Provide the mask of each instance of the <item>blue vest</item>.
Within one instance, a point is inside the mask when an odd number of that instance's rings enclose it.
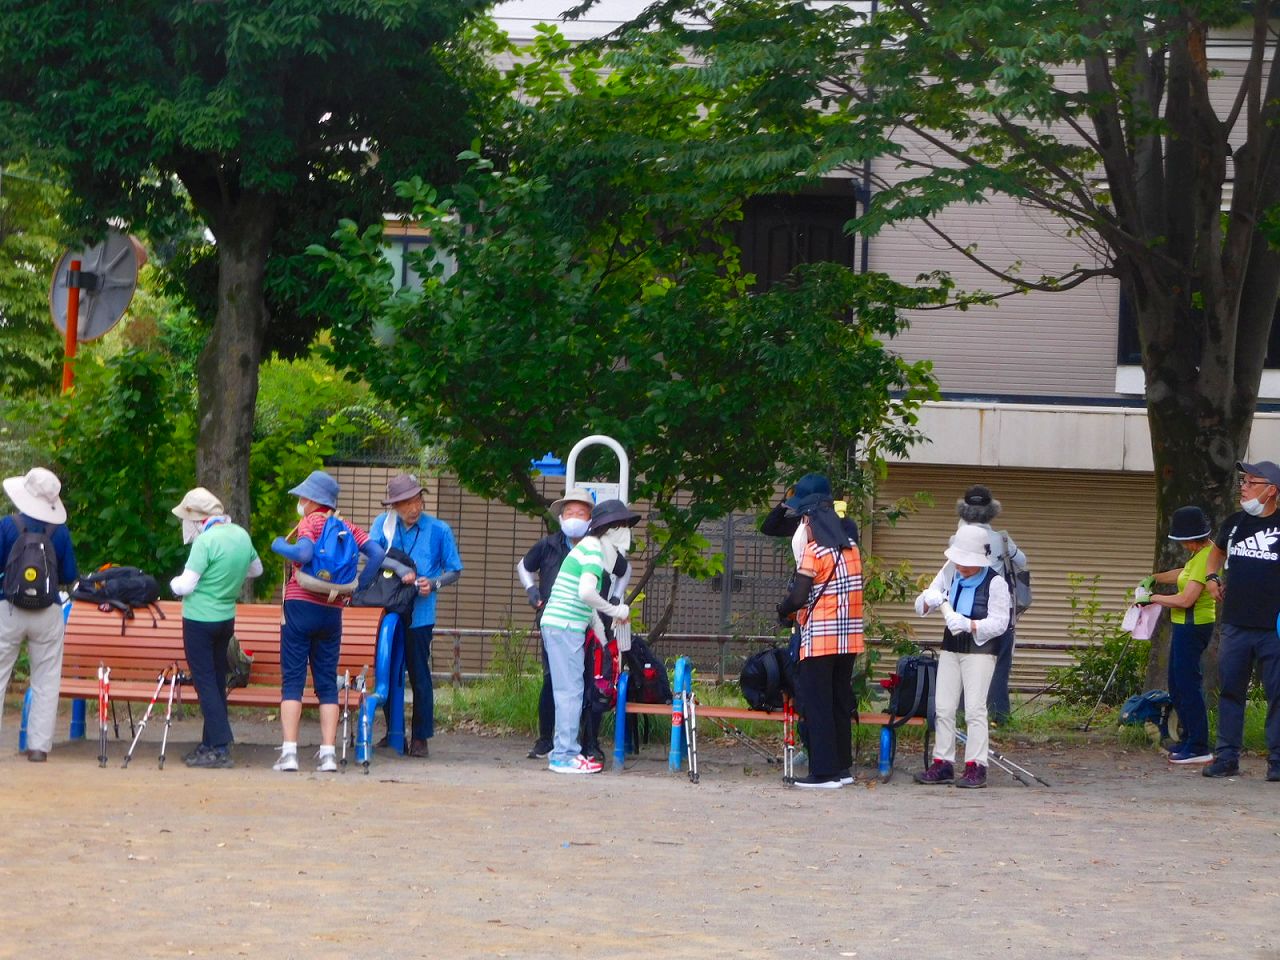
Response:
[[[956,634],[944,628],[942,650],[962,654],[974,653],[996,655],[1001,648],[1008,630],[1000,636],[991,639],[980,645],[976,644],[972,634],[968,632]],[[975,588],[972,609],[968,619],[978,621],[986,618],[988,609],[989,585],[1000,573],[993,568],[988,567],[981,583]]]

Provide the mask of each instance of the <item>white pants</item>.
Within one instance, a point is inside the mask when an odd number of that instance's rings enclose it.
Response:
[[[936,729],[935,759],[955,762],[956,728],[955,719],[962,691],[965,703],[966,729],[965,762],[974,762],[986,766],[988,762],[988,720],[987,697],[997,658],[991,654],[981,653],[959,654],[943,650],[940,655],[937,673],[937,689],[935,695]]]
[[[28,718],[27,747],[32,750],[49,751],[52,745],[58,704],[63,657],[64,619],[61,605],[55,604],[41,610],[27,610],[15,607],[7,601],[0,601],[0,697],[6,691],[22,642],[26,639],[30,664],[31,707]]]

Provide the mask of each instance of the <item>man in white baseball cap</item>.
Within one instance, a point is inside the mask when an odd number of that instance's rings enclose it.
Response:
[[[0,612],[0,698],[6,689],[23,641],[28,645],[32,699],[28,722],[28,760],[44,763],[51,748],[56,717],[63,653],[64,624],[59,586],[74,582],[78,577],[73,545],[65,524],[68,515],[60,498],[61,483],[50,470],[37,466],[24,475],[3,479],[3,490],[18,512],[0,519],[0,558],[4,558]]]

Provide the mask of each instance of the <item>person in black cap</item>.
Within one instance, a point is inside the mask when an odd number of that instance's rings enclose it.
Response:
[[[1178,593],[1149,596],[1151,602],[1171,609],[1172,633],[1168,669],[1169,692],[1181,727],[1181,739],[1169,748],[1169,761],[1176,764],[1208,763],[1214,758],[1209,750],[1209,732],[1201,666],[1202,656],[1213,635],[1217,606],[1211,594],[1204,589],[1211,546],[1212,524],[1204,511],[1195,505],[1177,508],[1172,517],[1168,537],[1187,549],[1190,558],[1183,567],[1155,574],[1149,582],[1177,586]],[[1145,580],[1135,593],[1141,603],[1150,584]]]
[[[990,566],[1003,576],[1010,587],[1015,586],[1009,579],[1027,568],[1027,557],[1006,530],[996,530],[991,523],[1002,512],[1002,505],[985,485],[975,484],[967,488],[962,498],[956,501],[958,528],[967,525],[975,525],[987,530],[990,548]],[[1009,685],[1013,655],[1016,644],[1015,627],[1017,612],[1016,605],[1011,608],[1009,628],[997,641],[995,669],[988,691],[988,715],[991,723],[1000,724],[1007,722],[1011,711]]]
[[[830,500],[849,539],[856,544],[860,541],[857,522],[847,516],[847,503],[834,500],[829,480],[824,474],[810,473],[803,476],[786,494],[781,502],[774,507],[761,523],[760,531],[767,536],[797,538],[802,519],[795,508],[796,503],[816,494],[824,495]]]
[[[1205,777],[1227,777],[1239,774],[1238,760],[1242,741],[1247,690],[1255,661],[1259,664],[1268,705],[1265,730],[1269,754],[1266,780],[1280,783],[1280,638],[1277,634],[1277,618],[1280,613],[1280,516],[1277,512],[1277,496],[1280,491],[1280,466],[1271,461],[1240,462],[1240,501],[1242,510],[1227,517],[1217,533],[1207,563],[1206,588],[1222,608],[1219,659],[1220,695],[1218,733],[1213,761],[1202,770]],[[1218,571],[1228,573],[1225,583]]]

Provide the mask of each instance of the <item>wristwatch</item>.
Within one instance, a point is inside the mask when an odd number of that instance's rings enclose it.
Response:
[[[1205,578],[1206,582],[1214,582],[1221,583],[1221,578],[1218,573],[1208,573]]]

